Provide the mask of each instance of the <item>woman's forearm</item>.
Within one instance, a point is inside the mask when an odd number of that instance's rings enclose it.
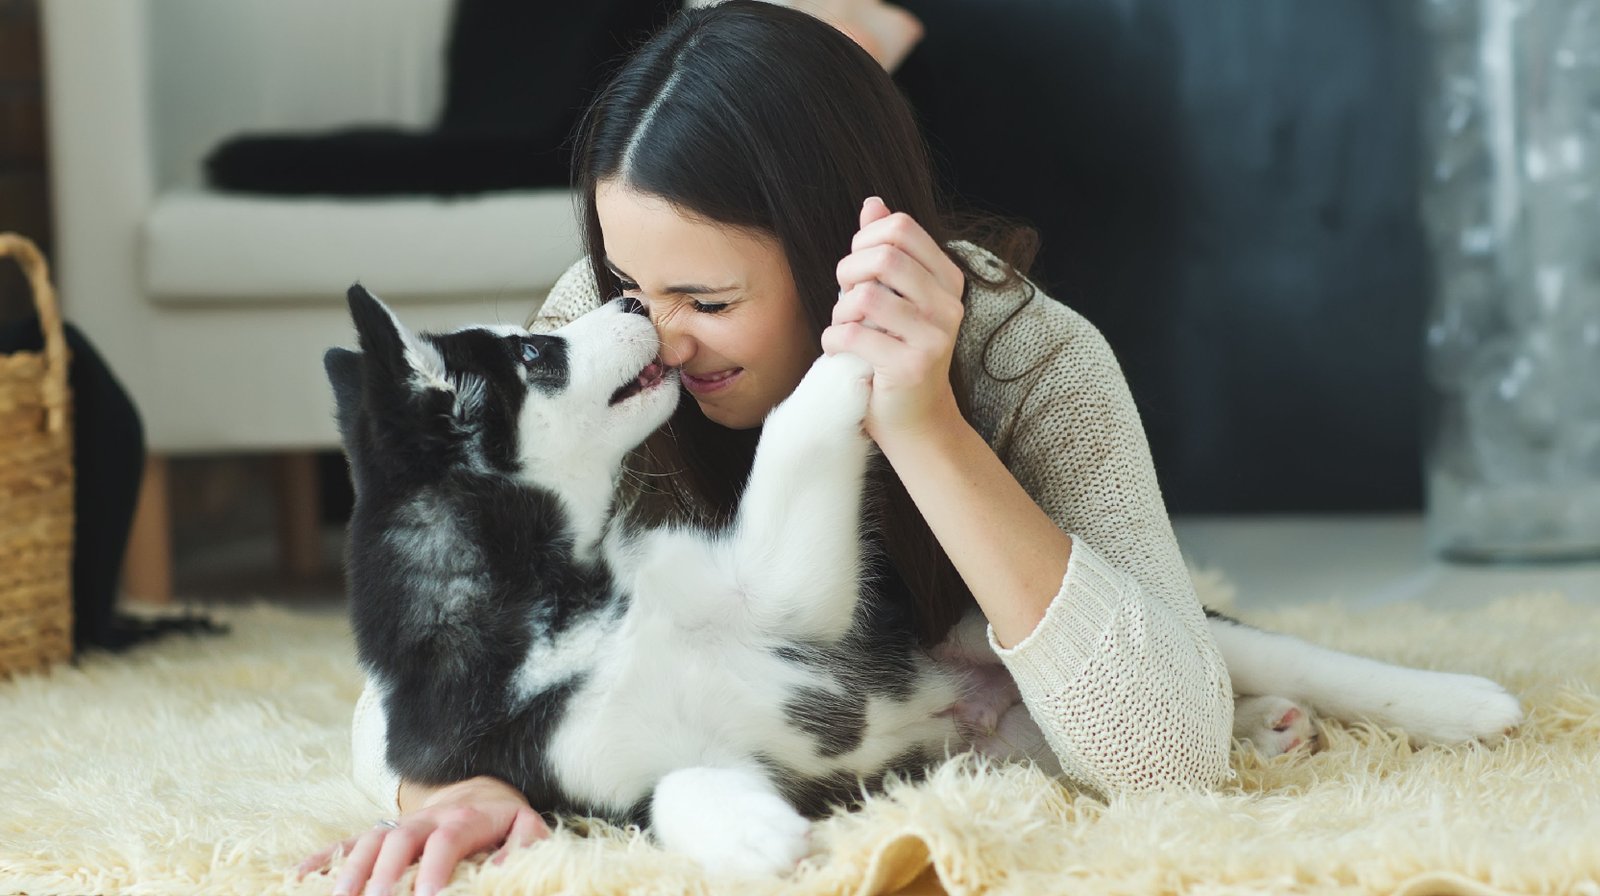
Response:
[[[1061,587],[1072,548],[1071,538],[1035,503],[982,438],[963,420],[904,440],[884,439],[878,443],[994,629],[995,637],[1003,647],[1013,647],[1034,631]]]
[[[475,797],[490,795],[510,797],[526,804],[526,798],[514,787],[502,779],[488,775],[480,775],[463,781],[436,786],[401,780],[396,801],[402,815],[433,805],[442,792],[449,790],[451,798],[464,794]]]

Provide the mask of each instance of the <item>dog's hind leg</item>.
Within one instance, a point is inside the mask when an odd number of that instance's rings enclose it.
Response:
[[[1417,741],[1449,743],[1494,739],[1522,721],[1520,703],[1496,683],[1477,676],[1406,668],[1324,648],[1290,636],[1263,631],[1210,612],[1207,620],[1225,661],[1236,693],[1241,696],[1273,696],[1304,704],[1320,714],[1346,721],[1369,721],[1383,728],[1398,728]]]

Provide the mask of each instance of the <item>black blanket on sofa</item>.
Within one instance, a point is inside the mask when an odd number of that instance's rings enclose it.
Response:
[[[632,45],[663,24],[679,4],[668,0],[591,0],[551,3],[522,0],[457,0],[445,60],[445,99],[437,126],[422,132],[370,127],[308,134],[243,134],[224,141],[205,159],[207,181],[215,189],[269,194],[356,196],[395,194],[465,195],[505,189],[567,186],[570,182],[570,137],[587,102]]]

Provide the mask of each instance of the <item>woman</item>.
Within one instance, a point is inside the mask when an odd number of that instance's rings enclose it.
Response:
[[[559,281],[531,328],[548,331],[617,294],[638,298],[659,330],[664,360],[679,367],[690,399],[638,455],[639,482],[666,484],[634,496],[641,515],[719,518],[731,508],[765,414],[791,391],[819,352],[852,351],[875,367],[866,428],[890,463],[880,514],[884,548],[914,606],[924,643],[936,645],[974,602],[989,622],[988,636],[1070,780],[1101,795],[1159,786],[1211,786],[1226,778],[1233,695],[1165,514],[1138,416],[1114,356],[1093,326],[1022,279],[1029,241],[1012,233],[992,242],[998,255],[963,240],[937,202],[931,166],[911,111],[883,70],[857,45],[805,14],[764,3],[739,1],[685,13],[636,52],[592,107],[581,132],[576,164],[588,256]],[[381,709],[369,689],[356,712],[356,777],[375,798],[396,804],[401,817],[338,845],[350,850],[337,891],[384,892],[420,854],[419,894],[443,887],[457,861],[481,849],[530,843],[548,831],[517,790],[489,777],[431,789],[396,781],[384,766]]]

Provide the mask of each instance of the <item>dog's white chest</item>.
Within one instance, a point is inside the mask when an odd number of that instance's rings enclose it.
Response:
[[[811,739],[785,722],[784,707],[790,694],[803,687],[826,687],[827,676],[779,657],[768,646],[743,639],[740,631],[706,626],[689,629],[665,615],[636,607],[607,634],[582,685],[572,694],[562,720],[549,744],[549,760],[573,795],[622,810],[642,799],[664,774],[679,767],[740,764],[758,754],[804,756],[816,751]]]

